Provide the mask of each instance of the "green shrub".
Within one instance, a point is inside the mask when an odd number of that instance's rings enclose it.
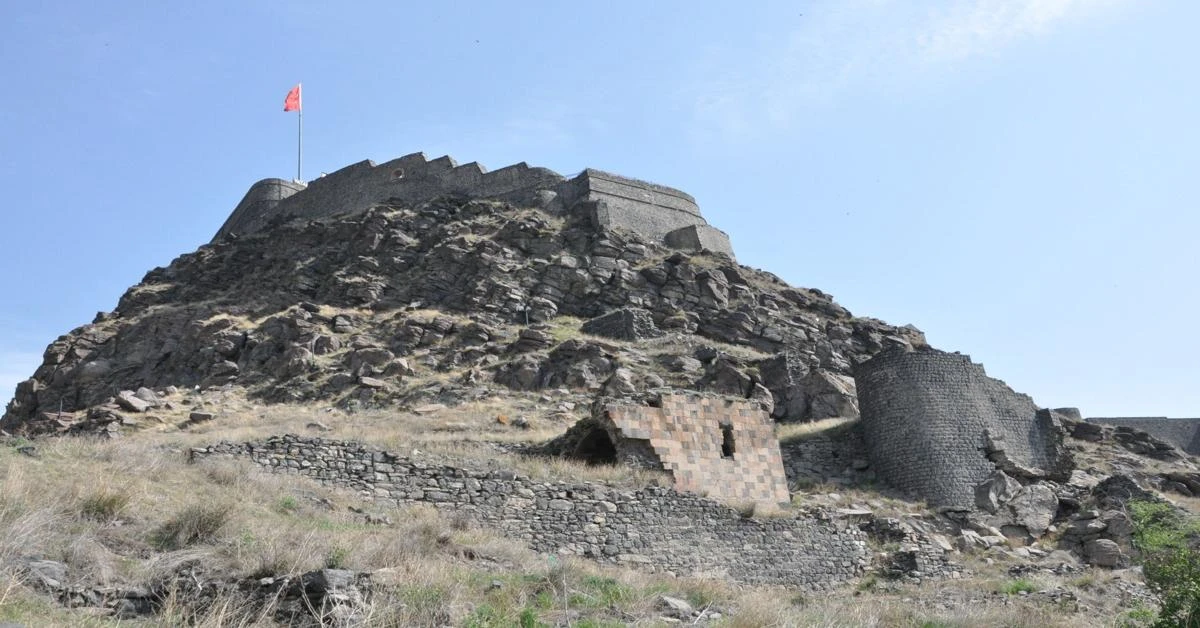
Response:
[[[340,545],[335,545],[329,549],[324,559],[324,566],[328,569],[342,569],[347,567],[350,554],[351,553],[349,549]]]
[[[537,612],[534,609],[526,608],[521,611],[519,618],[519,624],[520,628],[541,628],[546,625],[538,620]]]
[[[1036,585],[1030,580],[1022,578],[1018,578],[1007,582],[1002,585],[1000,589],[1001,592],[1008,595],[1015,595],[1023,592],[1030,593],[1037,590]]]
[[[1133,541],[1143,558],[1143,573],[1148,586],[1159,595],[1161,602],[1160,612],[1154,624],[1155,628],[1200,628],[1200,552],[1199,548],[1200,523],[1165,502],[1131,501],[1129,505],[1129,513],[1134,525]]]

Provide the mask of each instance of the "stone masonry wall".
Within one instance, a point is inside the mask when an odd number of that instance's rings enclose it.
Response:
[[[570,180],[546,168],[531,167],[523,162],[490,172],[476,162],[460,165],[447,156],[431,160],[416,152],[379,165],[366,159],[304,184],[268,178],[253,185],[212,240],[216,241],[234,234],[240,235],[262,231],[275,221],[299,218],[319,219],[337,214],[360,212],[389,201],[416,203],[447,194],[460,194],[480,198],[495,198],[560,212],[576,207],[586,212],[598,228],[624,228],[676,248],[705,249],[733,255],[727,235],[707,224],[693,198],[680,190],[588,168]]]
[[[973,509],[974,500],[973,488],[997,468],[986,454],[989,432],[994,439],[1003,439],[1007,458],[1027,467],[1042,469],[1053,468],[1057,463],[1051,426],[1036,420],[1037,407],[1030,397],[1013,391],[1001,381],[988,377],[981,365],[972,363],[969,356],[928,349],[913,351],[890,349],[855,367],[854,374],[858,392],[862,425],[873,469],[878,477],[934,506]]]
[[[534,551],[578,555],[601,561],[668,570],[682,576],[726,578],[745,583],[781,584],[816,590],[826,588],[863,574],[868,564],[867,536],[852,520],[819,509],[786,516],[749,520],[731,508],[711,500],[659,487],[630,490],[594,483],[537,482],[504,470],[472,470],[433,463],[369,449],[356,443],[304,438],[288,435],[251,443],[221,443],[191,450],[192,460],[226,456],[244,457],[271,471],[306,476],[323,483],[357,490],[367,499],[390,505],[425,503],[468,517],[479,525],[497,529],[525,541]]]
[[[533,203],[532,198],[521,198],[523,192],[532,195],[537,188],[552,189],[564,181],[561,176],[546,168],[532,168],[522,162],[490,173],[476,162],[460,165],[447,155],[430,161],[422,153],[415,153],[378,165],[367,159],[311,181],[306,185],[296,183],[294,192],[287,195],[268,211],[249,212],[243,207],[247,201],[243,200],[214,237],[218,240],[232,233],[243,234],[259,231],[267,227],[272,220],[299,218],[318,219],[341,213],[361,212],[375,205],[394,199],[407,202],[419,202],[446,194],[462,194],[486,198],[507,198]],[[253,185],[248,197],[264,182]]]
[[[756,404],[748,401],[685,395],[662,395],[660,407],[620,405],[614,404],[604,409],[608,419],[616,428],[619,439],[647,441],[665,470],[671,475],[678,490],[702,494],[731,503],[747,502],[769,504],[787,503],[791,500],[773,420]]]
[[[1146,432],[1155,437],[1173,444],[1189,454],[1200,456],[1200,418],[1135,417],[1088,417],[1087,422],[1108,425],[1128,427]]]

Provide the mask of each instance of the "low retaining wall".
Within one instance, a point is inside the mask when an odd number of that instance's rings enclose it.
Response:
[[[244,457],[274,472],[303,475],[324,483],[355,489],[376,502],[395,505],[425,502],[466,516],[481,526],[495,528],[524,541],[536,551],[584,556],[603,562],[640,565],[685,576],[726,578],[745,583],[792,585],[817,591],[863,574],[868,566],[867,536],[854,521],[820,510],[798,512],[793,515],[755,519],[744,518],[735,510],[712,500],[659,487],[628,490],[592,483],[537,482],[504,470],[472,470],[430,463],[370,449],[356,443],[303,438],[289,435],[248,443],[221,443],[191,450],[192,460],[214,457]]]

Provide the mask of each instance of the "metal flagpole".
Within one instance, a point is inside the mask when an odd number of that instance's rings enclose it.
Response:
[[[298,108],[298,154],[297,177],[297,182],[302,182],[302,149],[303,127],[303,106],[302,85],[298,84],[299,107]]]

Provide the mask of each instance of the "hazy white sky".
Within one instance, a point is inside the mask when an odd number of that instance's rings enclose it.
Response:
[[[1200,416],[1200,345],[1192,328],[1200,303],[1195,286],[1200,88],[1197,83],[1199,5],[1181,0],[863,0],[760,2],[737,8],[717,2],[546,2],[450,4],[278,2],[8,4],[0,8],[0,186],[6,191],[0,248],[0,398],[34,370],[47,343],[114,304],[146,271],[207,242],[253,180],[294,174],[295,115],[281,112],[284,93],[299,80],[305,84],[306,175],[333,170],[364,158],[383,160],[420,150],[498,168],[520,160],[566,173],[593,166],[682,188],[696,196],[709,222],[729,232],[741,262],[830,293],[857,314],[918,325],[938,348],[969,353],[992,373],[1046,406],[1078,405],[1086,414]]]

